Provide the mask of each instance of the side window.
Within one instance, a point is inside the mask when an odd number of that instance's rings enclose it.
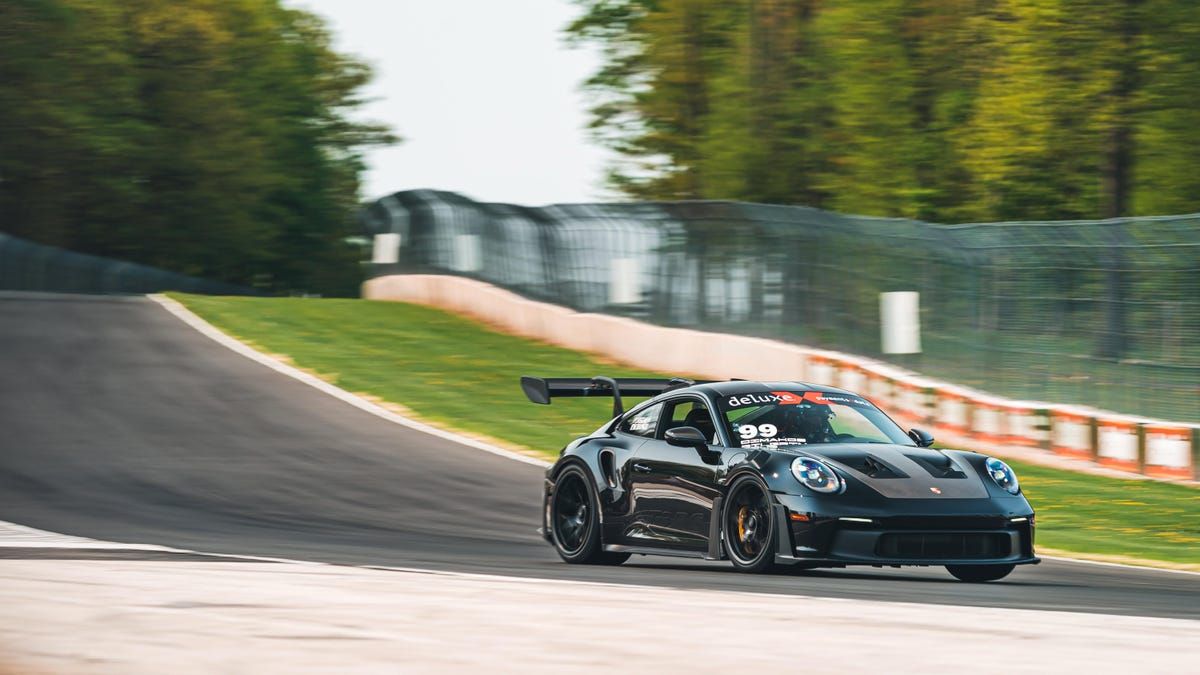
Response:
[[[653,438],[657,430],[659,418],[664,405],[660,402],[624,419],[618,429],[623,432],[644,437]]]
[[[668,408],[665,423],[656,438],[662,438],[667,429],[686,426],[696,427],[709,439],[711,445],[720,445],[720,440],[710,411],[703,401],[692,399],[684,399],[667,402]]]

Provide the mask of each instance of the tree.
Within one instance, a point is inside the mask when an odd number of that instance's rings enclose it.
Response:
[[[0,6],[0,19],[9,32],[1,37],[0,124],[13,131],[0,137],[0,213],[7,231],[42,242],[280,292],[349,293],[356,287],[357,254],[343,242],[352,230],[363,147],[396,140],[380,126],[348,121],[346,113],[360,103],[358,92],[371,76],[366,66],[333,51],[327,29],[311,14],[256,0],[126,0],[20,0]]]
[[[722,198],[815,205],[863,214],[907,216],[938,221],[1089,218],[1200,210],[1200,178],[1188,167],[1200,144],[1200,19],[1185,0],[850,0],[826,4],[811,0],[577,0],[585,12],[567,31],[573,40],[599,44],[605,63],[588,87],[603,94],[593,112],[593,130],[623,158],[613,172],[613,185],[632,196],[655,198]]]

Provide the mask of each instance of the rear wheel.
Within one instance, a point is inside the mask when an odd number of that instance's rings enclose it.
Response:
[[[974,583],[994,581],[1004,578],[1014,570],[1015,564],[1000,564],[998,565],[947,565],[946,568],[949,573],[961,581]]]
[[[599,506],[591,480],[586,471],[580,466],[572,465],[563,470],[556,481],[552,497],[550,517],[552,538],[555,549],[564,561],[574,564],[600,564],[617,565],[627,560],[630,554],[605,552],[600,531]]]
[[[775,568],[775,526],[772,506],[766,486],[753,475],[744,475],[734,481],[729,490],[724,506],[722,518],[723,545],[727,556],[738,570],[753,573],[767,572]]]

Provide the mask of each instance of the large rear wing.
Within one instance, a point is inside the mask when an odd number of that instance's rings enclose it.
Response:
[[[538,404],[550,404],[553,398],[570,397],[613,397],[613,417],[624,413],[622,395],[637,397],[647,397],[654,396],[673,389],[690,386],[699,382],[681,378],[664,379],[644,378],[613,378],[602,376],[587,378],[542,378],[523,376],[520,381],[523,392],[531,402]]]

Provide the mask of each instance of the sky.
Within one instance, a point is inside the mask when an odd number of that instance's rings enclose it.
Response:
[[[365,93],[373,100],[354,117],[385,122],[404,139],[400,145],[370,151],[362,196],[371,200],[404,189],[431,188],[455,191],[477,200],[536,205],[563,202],[596,201],[611,197],[601,183],[607,152],[588,140],[586,102],[579,84],[600,65],[595,51],[567,48],[561,31],[580,11],[565,0],[293,0],[287,4],[324,16],[335,33],[337,50],[355,55],[374,66],[376,77]]]

